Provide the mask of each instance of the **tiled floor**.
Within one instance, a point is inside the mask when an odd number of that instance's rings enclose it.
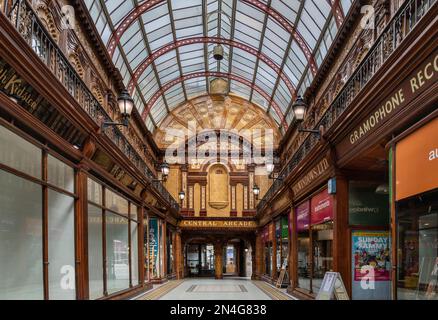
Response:
[[[175,288],[161,297],[160,300],[239,300],[270,300],[271,298],[255,285],[252,281],[244,279],[225,279],[221,280],[209,279],[187,279]]]

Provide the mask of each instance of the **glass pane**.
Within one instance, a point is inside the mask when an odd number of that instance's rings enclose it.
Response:
[[[87,185],[88,201],[91,201],[97,204],[102,204],[102,187],[100,184],[89,178],[88,177]]]
[[[326,272],[333,271],[333,223],[331,222],[313,226],[312,228],[313,252],[313,266],[312,289],[313,293],[318,293],[321,286],[322,281]]]
[[[25,300],[43,299],[42,243],[42,190],[41,186],[0,170],[0,210],[0,300],[18,299]]]
[[[139,265],[138,256],[138,226],[137,222],[135,222],[131,221],[131,263],[132,281],[132,285],[134,286],[139,284],[139,276],[138,263]]]
[[[65,164],[53,156],[49,155],[48,158],[48,183],[56,186],[62,189],[74,193],[74,170],[69,166]]]
[[[105,202],[105,207],[117,213],[128,215],[128,201],[117,194],[108,189],[106,189],[105,196],[106,197]]]
[[[310,239],[308,230],[298,233],[298,284],[299,288],[302,288],[310,291],[310,277],[311,273],[310,264],[311,266],[310,257]]]
[[[50,299],[62,300],[67,299],[76,299],[75,282],[75,252],[74,221],[74,200],[73,198],[49,189],[48,196],[48,239],[49,261],[49,293]]]
[[[398,246],[397,251],[399,254],[398,258],[397,281],[397,298],[403,300],[438,300],[438,189],[434,191],[409,199],[398,202],[396,207],[398,238]]]
[[[41,150],[37,147],[17,135],[4,127],[0,125],[0,163],[4,164],[18,170],[37,178],[41,179]]]
[[[102,235],[102,210],[96,206],[88,205],[88,255],[89,277],[89,299],[96,299],[103,296],[103,268]]]
[[[107,263],[106,267],[107,273],[107,290],[109,294],[129,288],[129,255],[128,248],[129,244],[128,239],[128,221],[127,219],[111,213],[107,211],[106,216],[106,256]]]

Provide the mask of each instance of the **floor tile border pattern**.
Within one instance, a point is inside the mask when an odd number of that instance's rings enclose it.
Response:
[[[184,282],[184,280],[172,280],[155,289],[138,298],[137,300],[157,300],[168,293],[173,290]]]
[[[257,286],[260,290],[266,294],[273,300],[293,300],[292,298],[282,292],[271,286],[264,281],[255,281],[255,280],[251,282],[253,282],[255,286]]]

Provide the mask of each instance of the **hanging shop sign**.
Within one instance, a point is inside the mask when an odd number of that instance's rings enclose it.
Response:
[[[314,167],[302,178],[295,184],[292,187],[292,189],[295,195],[296,195],[306,187],[310,185],[311,183],[315,181],[325,173],[328,171],[329,167],[330,167],[328,158],[324,158]]]
[[[150,218],[149,221],[149,261],[150,267],[151,277],[155,278],[159,276],[159,234],[158,236],[159,230],[158,219],[154,218]]]
[[[362,142],[371,134],[381,127],[390,119],[401,112],[405,106],[411,102],[427,89],[433,85],[438,81],[438,49],[433,53],[395,90],[375,109],[363,120],[361,124],[352,131],[339,145],[339,149],[348,152],[354,146]]]
[[[250,220],[243,220],[245,221],[240,220],[236,221],[237,220],[183,220],[179,222],[179,227],[184,228],[188,228],[192,229],[203,228],[201,229],[208,228],[221,228],[234,229],[232,228],[241,229],[256,229],[257,225],[256,221]]]
[[[296,214],[296,219],[297,225],[296,227],[298,232],[305,231],[303,230],[308,230],[310,221],[310,203],[311,202],[307,201],[295,208]]]
[[[281,237],[284,239],[288,239],[289,234],[288,217],[284,216],[281,219]]]
[[[391,295],[390,272],[391,268],[390,257],[390,250],[391,246],[390,239],[390,233],[387,231],[352,231],[352,291],[354,299],[390,299]]]
[[[325,190],[315,196],[311,200],[311,224],[313,225],[329,221],[333,219],[333,201],[334,199],[332,195],[328,194],[328,189],[323,189]]]
[[[350,182],[349,187],[349,225],[376,226],[385,226],[389,224],[390,215],[389,204],[389,195],[379,194],[375,192],[377,185],[373,184],[366,185],[358,182]]]
[[[408,136],[396,144],[395,155],[395,177],[396,181],[395,190],[396,201],[438,188],[438,118],[435,119]]]

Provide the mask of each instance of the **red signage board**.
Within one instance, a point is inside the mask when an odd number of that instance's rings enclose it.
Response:
[[[308,230],[310,221],[310,203],[311,202],[307,201],[296,207],[296,210],[297,231],[300,232],[306,230]]]
[[[326,189],[311,199],[311,224],[313,225],[322,223],[333,219],[333,196],[329,194],[327,189]]]

